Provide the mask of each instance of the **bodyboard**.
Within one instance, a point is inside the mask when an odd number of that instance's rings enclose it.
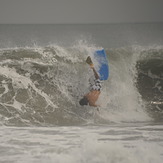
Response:
[[[107,80],[109,76],[109,66],[106,54],[104,49],[100,50],[96,50],[94,53],[94,58],[98,65],[95,68],[98,73],[100,77],[100,80]]]

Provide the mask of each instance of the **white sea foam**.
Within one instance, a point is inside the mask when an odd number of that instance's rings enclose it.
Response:
[[[13,87],[16,89],[24,88],[27,89],[30,87],[34,88],[32,89],[34,90],[40,95],[47,101],[47,105],[51,105],[52,107],[57,108],[57,106],[51,101],[49,96],[45,93],[38,89],[32,81],[27,77],[23,76],[19,74],[13,69],[6,67],[4,67],[0,66],[0,71],[1,75],[3,75],[7,77],[12,80]],[[17,108],[21,109],[21,104],[15,101],[13,105],[16,109]],[[7,91],[7,90],[8,89],[4,90]]]
[[[24,128],[15,128],[1,127],[2,136],[0,139],[4,139],[1,144],[2,148],[4,154],[0,153],[0,160],[3,161],[9,162],[9,161],[26,163],[27,162],[39,162],[43,163],[47,162],[52,163],[52,162],[63,163],[89,163],[140,163],[138,162],[149,163],[153,162],[162,163],[162,141],[157,142],[157,140],[162,140],[162,129],[162,125],[158,125],[152,126],[144,124],[140,124],[128,125],[110,125],[106,127],[102,126],[82,127],[71,127],[39,128],[32,127]]]

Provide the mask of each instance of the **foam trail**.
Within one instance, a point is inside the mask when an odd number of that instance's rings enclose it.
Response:
[[[50,97],[48,95],[37,88],[36,87],[30,79],[26,77],[22,76],[19,74],[15,72],[16,71],[10,68],[5,67],[1,67],[0,65],[0,73],[8,78],[12,79],[12,83],[15,84],[13,85],[19,88],[23,88],[28,89],[30,87],[32,87],[36,92],[37,93],[43,97],[45,97],[43,98],[47,101],[47,105],[49,105],[53,107],[53,108],[57,108],[58,107],[54,104],[53,103],[50,99]],[[4,93],[8,90],[6,89]]]

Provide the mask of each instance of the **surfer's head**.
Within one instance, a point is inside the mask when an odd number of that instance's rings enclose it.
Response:
[[[88,105],[88,99],[84,96],[79,102],[79,103],[81,106],[86,105]]]

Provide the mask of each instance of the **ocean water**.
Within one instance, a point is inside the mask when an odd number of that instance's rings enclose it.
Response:
[[[18,163],[34,162],[73,163],[136,163],[140,162],[147,163],[162,163],[163,155],[163,23],[143,23],[141,24],[119,24],[97,25],[0,25],[0,148],[0,162],[7,163],[9,162]],[[104,48],[109,62],[110,72],[109,80],[103,82],[101,94],[98,103],[100,106],[100,113],[94,107],[86,106],[83,107],[79,105],[79,101],[88,90],[88,83],[89,79],[93,74],[89,67],[85,62],[88,55],[92,56],[94,51]]]

